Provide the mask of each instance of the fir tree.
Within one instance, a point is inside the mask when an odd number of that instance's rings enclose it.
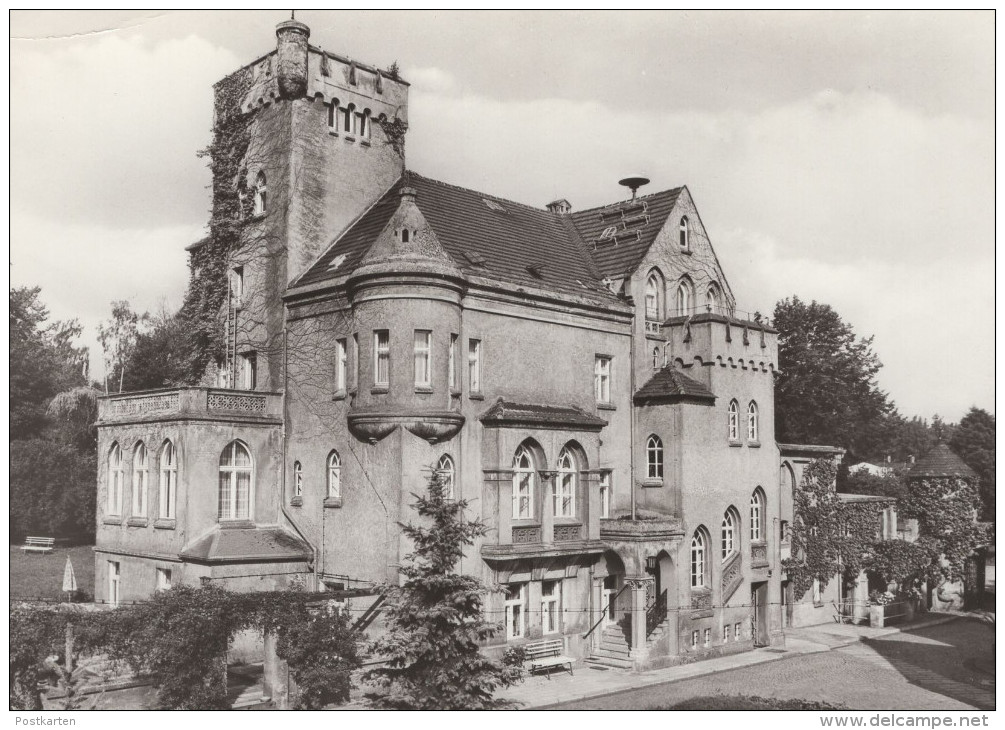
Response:
[[[406,580],[402,586],[391,588],[386,612],[388,633],[373,644],[372,653],[386,659],[386,664],[367,673],[366,679],[385,690],[370,701],[381,708],[428,710],[490,709],[504,707],[508,703],[494,698],[494,691],[515,684],[523,673],[516,656],[501,662],[490,659],[479,651],[480,643],[494,636],[499,628],[483,618],[483,598],[487,591],[479,579],[456,572],[466,547],[488,531],[483,521],[465,518],[466,501],[446,499],[444,476],[433,470],[426,496],[415,495],[414,507],[426,526],[399,525],[415,546],[399,570]]]

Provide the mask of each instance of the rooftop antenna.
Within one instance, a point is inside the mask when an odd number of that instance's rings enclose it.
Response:
[[[295,20],[295,10],[291,10],[291,20]]]
[[[632,200],[636,199],[637,189],[651,182],[649,178],[639,175],[634,175],[625,178],[619,181],[619,185],[630,188],[632,193]]]

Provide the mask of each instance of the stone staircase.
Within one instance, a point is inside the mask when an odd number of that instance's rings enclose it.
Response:
[[[648,636],[646,646],[634,650],[630,647],[625,628],[616,625],[605,628],[602,634],[599,648],[586,660],[587,666],[633,670],[637,662],[642,662],[648,657],[651,646],[660,640],[668,629],[668,624],[665,620]]]
[[[633,665],[629,643],[622,627],[615,625],[605,627],[602,633],[599,647],[586,661],[587,666],[596,666],[608,668],[631,669]]]
[[[227,696],[231,709],[249,709],[263,706],[269,703],[271,699],[264,691],[264,669],[261,663],[228,667],[228,681]]]

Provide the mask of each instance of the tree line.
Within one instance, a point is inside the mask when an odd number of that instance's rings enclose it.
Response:
[[[909,469],[912,457],[920,458],[942,440],[979,475],[984,518],[993,520],[995,503],[995,416],[974,405],[958,424],[947,423],[936,414],[930,422],[917,417],[908,419],[901,415],[889,395],[878,387],[877,377],[883,365],[873,347],[873,337],[859,337],[830,305],[793,298],[777,302],[772,323],[778,331],[779,367],[775,397],[776,435],[778,442],[833,445],[846,449],[845,468],[838,472],[839,491],[900,497],[906,494],[902,476]],[[885,477],[849,472],[846,466],[864,461],[889,466],[894,471]]]

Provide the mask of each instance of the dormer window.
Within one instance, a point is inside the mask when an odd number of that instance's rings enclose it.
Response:
[[[689,224],[687,216],[683,216],[680,220],[679,225],[679,244],[681,249],[685,251],[690,250]]]
[[[400,239],[402,243],[408,243],[410,240],[410,236],[411,236],[410,232],[407,228],[403,228],[400,232]]]
[[[617,226],[609,226],[603,230],[600,236],[600,240],[606,240],[614,237],[617,231]]]

